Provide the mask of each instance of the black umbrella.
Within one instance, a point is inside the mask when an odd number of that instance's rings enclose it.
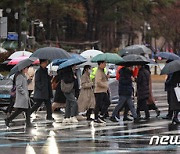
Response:
[[[139,55],[144,54],[151,54],[152,52],[152,50],[144,45],[130,45],[132,46],[128,46],[123,49],[119,51],[119,55],[122,56],[128,55],[131,54],[135,54]]]
[[[67,58],[71,58],[71,56],[68,52],[61,48],[51,47],[43,47],[45,48],[41,48],[35,51],[30,57],[36,57],[40,59],[44,59],[51,60],[59,59],[64,58],[62,59]]]
[[[16,73],[16,72],[20,71],[25,68],[29,66],[35,61],[38,59],[34,57],[31,57],[27,59],[21,61],[10,70],[9,76]]]
[[[142,65],[150,63],[150,61],[146,58],[144,56],[133,54],[129,54],[131,55],[124,56],[123,58],[125,61],[126,62],[118,63],[118,65],[132,65],[130,66],[135,65]]]
[[[180,60],[175,60],[171,62],[170,62],[164,66],[164,67],[161,71],[161,75],[164,74],[168,74],[173,73],[179,71],[180,71]]]
[[[180,59],[180,57],[177,55],[173,53],[167,52],[159,52],[154,56],[159,57],[169,60],[176,60]]]

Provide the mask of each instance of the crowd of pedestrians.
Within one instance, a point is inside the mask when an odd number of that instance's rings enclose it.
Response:
[[[26,126],[31,127],[30,115],[38,109],[44,102],[47,114],[46,119],[51,121],[56,120],[52,117],[52,113],[58,108],[65,108],[65,114],[62,123],[67,124],[74,123],[78,123],[78,119],[77,116],[81,113],[85,113],[86,120],[90,121],[94,121],[94,123],[105,123],[108,116],[109,116],[108,109],[110,105],[110,101],[108,81],[109,76],[106,67],[106,61],[98,61],[98,66],[92,69],[90,65],[84,65],[80,80],[76,72],[76,65],[66,67],[57,71],[57,75],[53,77],[49,75],[47,70],[48,60],[41,59],[39,68],[35,73],[33,67],[26,67],[14,75],[13,86],[11,99],[11,103],[7,109],[8,113],[5,122],[6,126],[9,126],[10,122],[17,116],[24,111],[26,115]],[[151,73],[148,65],[139,65],[137,66],[126,66],[120,67],[117,71],[117,80],[119,81],[118,85],[119,100],[113,111],[111,116],[108,118],[113,122],[119,122],[120,118],[120,113],[124,108],[124,121],[133,121],[128,116],[129,109],[136,124],[142,119],[149,121],[150,117],[149,110],[155,110],[157,117],[161,114],[157,107],[152,92],[152,88]],[[180,109],[180,105],[178,102],[173,89],[180,81],[180,77],[179,79],[180,71],[173,74],[169,74],[165,84],[165,89],[167,92],[169,108],[167,116],[162,118],[168,119],[172,119],[172,122],[179,124],[178,113]],[[135,108],[134,101],[134,96],[137,96],[137,108]],[[140,112],[144,110],[145,116],[143,119]],[[33,103],[29,100],[33,92]],[[56,92],[53,98],[53,90]],[[137,87],[133,87],[135,82]],[[13,107],[15,108],[13,113],[12,111]],[[94,118],[91,116],[94,112]]]

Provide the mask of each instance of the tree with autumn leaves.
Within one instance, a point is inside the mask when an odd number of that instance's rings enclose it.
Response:
[[[0,3],[0,8],[5,9],[9,7],[13,9],[21,8],[22,12],[26,10],[26,16],[22,16],[22,21],[26,21],[21,29],[31,32],[32,22],[38,19],[43,22],[45,31],[41,31],[38,27],[35,30],[37,39],[39,43],[43,43],[48,40],[55,41],[71,41],[75,42],[84,41],[94,41],[98,40],[101,44],[103,51],[112,51],[120,46],[123,34],[127,36],[127,41],[126,45],[134,44],[134,40],[138,37],[136,32],[142,32],[142,42],[151,44],[151,38],[155,38],[157,39],[162,36],[169,45],[171,47],[177,52],[180,48],[180,25],[180,2],[177,0],[39,0],[17,1],[10,4],[11,0],[2,0]],[[145,33],[144,24],[146,23],[150,24],[151,30]],[[44,35],[40,34],[44,32]]]

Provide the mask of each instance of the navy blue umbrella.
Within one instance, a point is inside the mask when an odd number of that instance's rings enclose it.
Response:
[[[154,56],[159,57],[169,60],[176,60],[180,59],[180,57],[177,55],[173,53],[167,52],[160,52],[158,53]]]
[[[58,59],[54,60],[52,64],[53,66],[56,65],[57,66],[64,62],[68,60],[70,58],[65,58],[61,59]],[[73,53],[69,54],[71,55],[71,58],[77,58],[83,61],[87,59],[82,56],[78,54]]]
[[[70,66],[77,65],[81,64],[87,61],[86,59],[76,58],[71,58],[67,60],[59,65],[58,70],[61,69],[65,68]]]

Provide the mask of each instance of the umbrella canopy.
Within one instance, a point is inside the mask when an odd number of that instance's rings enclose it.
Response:
[[[64,59],[57,59],[53,61],[52,65],[54,66],[55,65],[59,66],[62,62],[64,62],[70,58],[66,58]],[[77,58],[80,59],[85,60],[87,59],[82,56],[78,54],[73,53],[69,54],[71,55],[71,58]]]
[[[150,63],[150,61],[148,59],[141,55],[131,54],[126,56],[125,56],[122,58],[126,61],[125,62],[117,63],[120,65],[142,65]]]
[[[22,57],[18,57],[13,59],[8,62],[8,65],[15,65],[19,63],[20,61],[30,58],[27,56],[20,56]],[[32,63],[34,64],[39,64],[39,60],[38,59],[34,62]]]
[[[97,63],[95,63],[91,62],[91,59],[87,59],[87,61],[86,62],[79,65],[77,66],[80,68],[84,67],[86,65],[90,65],[92,67],[97,67]]]
[[[103,52],[98,50],[90,49],[92,50],[87,50],[81,53],[80,55],[87,59],[90,59],[94,57],[99,54],[103,54]]]
[[[7,50],[1,47],[0,48],[0,53],[4,53],[9,52]]]
[[[168,74],[173,73],[179,71],[180,71],[180,60],[175,60],[171,62],[170,62],[164,66],[164,67],[161,71],[161,75],[164,74]]]
[[[180,59],[180,57],[177,55],[173,53],[167,52],[160,52],[158,53],[154,56],[159,57],[169,60],[176,60]]]
[[[144,54],[151,54],[152,53],[151,49],[147,47],[144,45],[130,45],[132,46],[128,46],[123,49],[119,51],[119,55],[122,56],[128,55],[131,54],[135,54],[139,55]]]
[[[25,68],[29,66],[35,61],[38,59],[34,57],[29,57],[31,58],[28,58],[24,60],[23,60],[13,67],[10,72],[9,75],[15,74],[16,72],[20,71]]]
[[[28,58],[30,57],[28,56],[22,56],[15,58],[11,59],[8,63],[8,65],[15,65],[19,63],[19,62]]]
[[[70,66],[82,64],[82,63],[86,62],[85,58],[84,60],[79,58],[72,58],[70,59],[69,59],[66,61],[60,64],[58,69],[62,69]]]
[[[59,59],[70,58],[71,56],[68,52],[61,48],[51,47],[43,47],[45,48],[41,48],[35,51],[30,57],[36,57],[40,59],[44,59],[51,60]]]
[[[118,54],[112,53],[103,53],[105,54],[100,54],[91,59],[92,62],[104,61],[108,63],[116,64],[122,62],[124,62],[124,59],[119,56]]]
[[[12,53],[10,57],[7,58],[9,59],[13,59],[18,57],[27,56],[28,57],[32,55],[32,53],[28,51],[17,51],[13,53],[13,55]]]

